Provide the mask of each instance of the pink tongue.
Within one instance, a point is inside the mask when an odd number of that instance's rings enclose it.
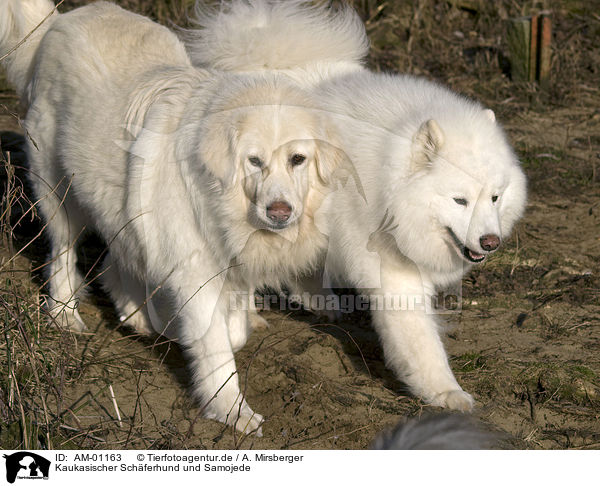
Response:
[[[469,253],[471,257],[471,258],[475,260],[482,259],[484,256],[480,254],[478,254],[470,250],[469,249]]]

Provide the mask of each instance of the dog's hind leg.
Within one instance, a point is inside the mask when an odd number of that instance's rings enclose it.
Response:
[[[30,168],[29,177],[34,193],[37,199],[36,204],[40,215],[45,223],[45,233],[50,247],[49,259],[45,269],[48,277],[46,286],[47,292],[45,303],[52,323],[64,328],[82,332],[86,327],[78,312],[79,295],[85,292],[83,279],[76,266],[77,262],[76,248],[82,237],[85,229],[84,218],[74,198],[72,183],[76,176],[65,174],[59,164],[59,158],[54,149],[56,134],[52,124],[47,121],[52,115],[52,109],[45,105],[36,106],[34,103],[30,108],[26,120],[28,164]]]
[[[152,335],[154,331],[149,318],[147,307],[147,301],[148,297],[145,286],[135,277],[128,272],[121,269],[115,260],[109,254],[106,258],[103,264],[103,269],[101,278],[103,287],[110,296],[118,315],[120,322],[131,328],[136,332],[143,335]]]
[[[47,223],[46,233],[50,244],[50,253],[49,262],[47,267],[49,276],[48,287],[48,294],[46,302],[52,321],[61,327],[80,332],[87,329],[78,311],[79,301],[79,295],[84,292],[83,279],[76,266],[77,262],[76,248],[85,228],[75,207],[67,207],[66,203],[55,194],[49,194],[40,198],[39,205],[40,212]]]

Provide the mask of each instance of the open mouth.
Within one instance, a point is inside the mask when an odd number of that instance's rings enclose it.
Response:
[[[472,263],[479,263],[483,262],[486,258],[486,254],[480,254],[473,251],[467,247],[460,241],[451,228],[447,227],[446,229],[452,238],[461,255],[468,261]]]

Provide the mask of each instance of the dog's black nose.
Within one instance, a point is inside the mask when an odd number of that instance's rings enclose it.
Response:
[[[486,251],[494,251],[499,247],[500,243],[500,237],[496,235],[492,234],[488,234],[480,237],[480,244],[482,248]]]
[[[286,222],[289,218],[292,212],[292,208],[287,202],[283,201],[277,201],[270,204],[267,208],[267,217],[272,221],[276,223],[282,223]]]

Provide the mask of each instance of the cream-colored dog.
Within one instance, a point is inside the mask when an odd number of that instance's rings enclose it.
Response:
[[[315,227],[312,217],[326,192],[327,182],[342,159],[326,119],[317,111],[311,97],[282,77],[273,74],[235,75],[193,68],[184,47],[168,29],[102,1],[61,15],[54,13],[28,41],[4,60],[5,67],[28,109],[25,125],[30,136],[29,153],[33,182],[51,246],[50,265],[49,308],[54,319],[77,331],[86,328],[77,312],[78,296],[85,283],[76,267],[76,242],[85,229],[99,232],[111,251],[102,275],[122,320],[142,332],[157,331],[179,340],[191,363],[194,393],[204,407],[205,415],[247,431],[259,431],[262,417],[251,410],[239,388],[233,352],[245,344],[250,326],[248,311],[236,302],[238,293],[266,285],[280,286],[312,266],[326,246],[326,238]],[[49,0],[0,0],[0,53],[6,53],[55,8]]]
[[[413,76],[370,72],[362,66],[368,44],[365,29],[357,14],[348,6],[335,10],[308,0],[224,0],[219,10],[199,12],[198,25],[204,28],[190,32],[189,47],[195,63],[240,73],[277,72],[303,84],[321,98],[320,106],[329,112],[341,135],[341,146],[354,165],[361,188],[349,184],[332,194],[322,206],[322,230],[329,238],[327,255],[317,291],[309,288],[318,298],[329,293],[320,283],[360,289],[371,312],[373,324],[380,337],[387,365],[426,403],[464,411],[472,409],[474,399],[462,389],[453,374],[440,336],[437,313],[443,311],[438,294],[450,289],[449,298],[458,300],[461,295],[454,291],[464,275],[501,247],[526,207],[526,177],[493,112],[434,82]],[[305,305],[314,308],[310,296],[302,299]]]

